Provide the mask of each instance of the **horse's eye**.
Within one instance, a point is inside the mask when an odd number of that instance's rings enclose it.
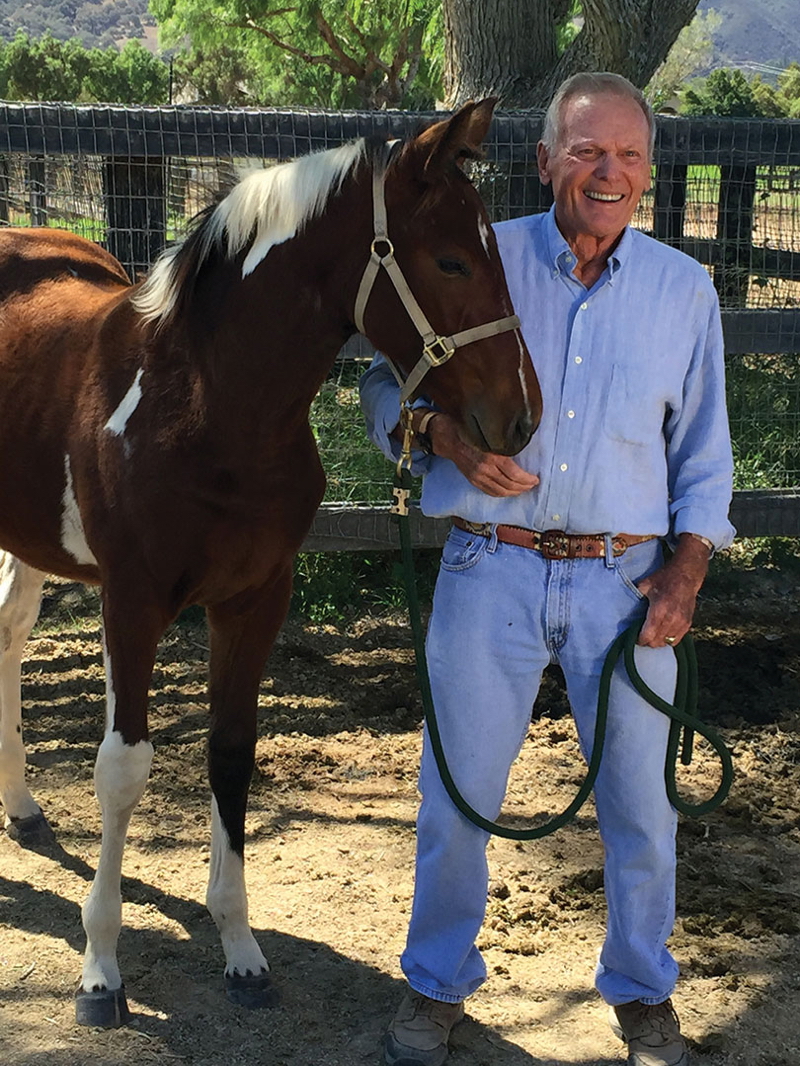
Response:
[[[449,275],[458,275],[466,277],[471,277],[471,272],[467,264],[458,259],[449,257],[443,257],[436,260],[437,265],[442,272]]]

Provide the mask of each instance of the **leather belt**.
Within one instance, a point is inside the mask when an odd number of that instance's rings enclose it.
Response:
[[[606,534],[569,534],[559,530],[538,531],[516,526],[500,524],[494,527],[491,523],[473,523],[456,516],[452,522],[460,530],[488,538],[494,530],[498,541],[538,551],[548,560],[604,558],[606,553]],[[633,535],[620,533],[611,537],[613,557],[621,556],[629,547],[657,538],[657,535]]]

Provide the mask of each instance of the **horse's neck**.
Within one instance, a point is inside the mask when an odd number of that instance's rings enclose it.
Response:
[[[364,192],[351,178],[321,216],[309,223],[300,235],[272,249],[249,277],[242,279],[241,256],[231,261],[220,261],[200,282],[189,321],[183,326],[185,347],[198,352],[209,373],[228,395],[237,394],[243,410],[262,407],[264,397],[279,392],[287,408],[307,409],[334,362],[338,351],[355,329],[352,323],[357,287],[369,255],[371,235],[371,203],[364,204]]]

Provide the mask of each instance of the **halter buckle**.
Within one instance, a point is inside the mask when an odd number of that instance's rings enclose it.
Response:
[[[455,353],[455,347],[448,347],[444,338],[440,336],[436,336],[434,340],[423,346],[423,354],[430,367],[436,367],[441,365],[448,361]],[[440,354],[436,354],[437,347]]]

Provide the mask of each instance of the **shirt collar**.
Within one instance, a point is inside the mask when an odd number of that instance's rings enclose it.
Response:
[[[575,258],[566,240],[561,233],[556,223],[555,216],[555,205],[552,205],[545,217],[544,225],[550,261],[553,265],[553,273],[557,274],[562,270],[571,275],[575,264]],[[621,268],[631,255],[632,238],[630,226],[626,226],[619,243],[609,257],[608,264],[609,275],[612,279],[614,274]]]

